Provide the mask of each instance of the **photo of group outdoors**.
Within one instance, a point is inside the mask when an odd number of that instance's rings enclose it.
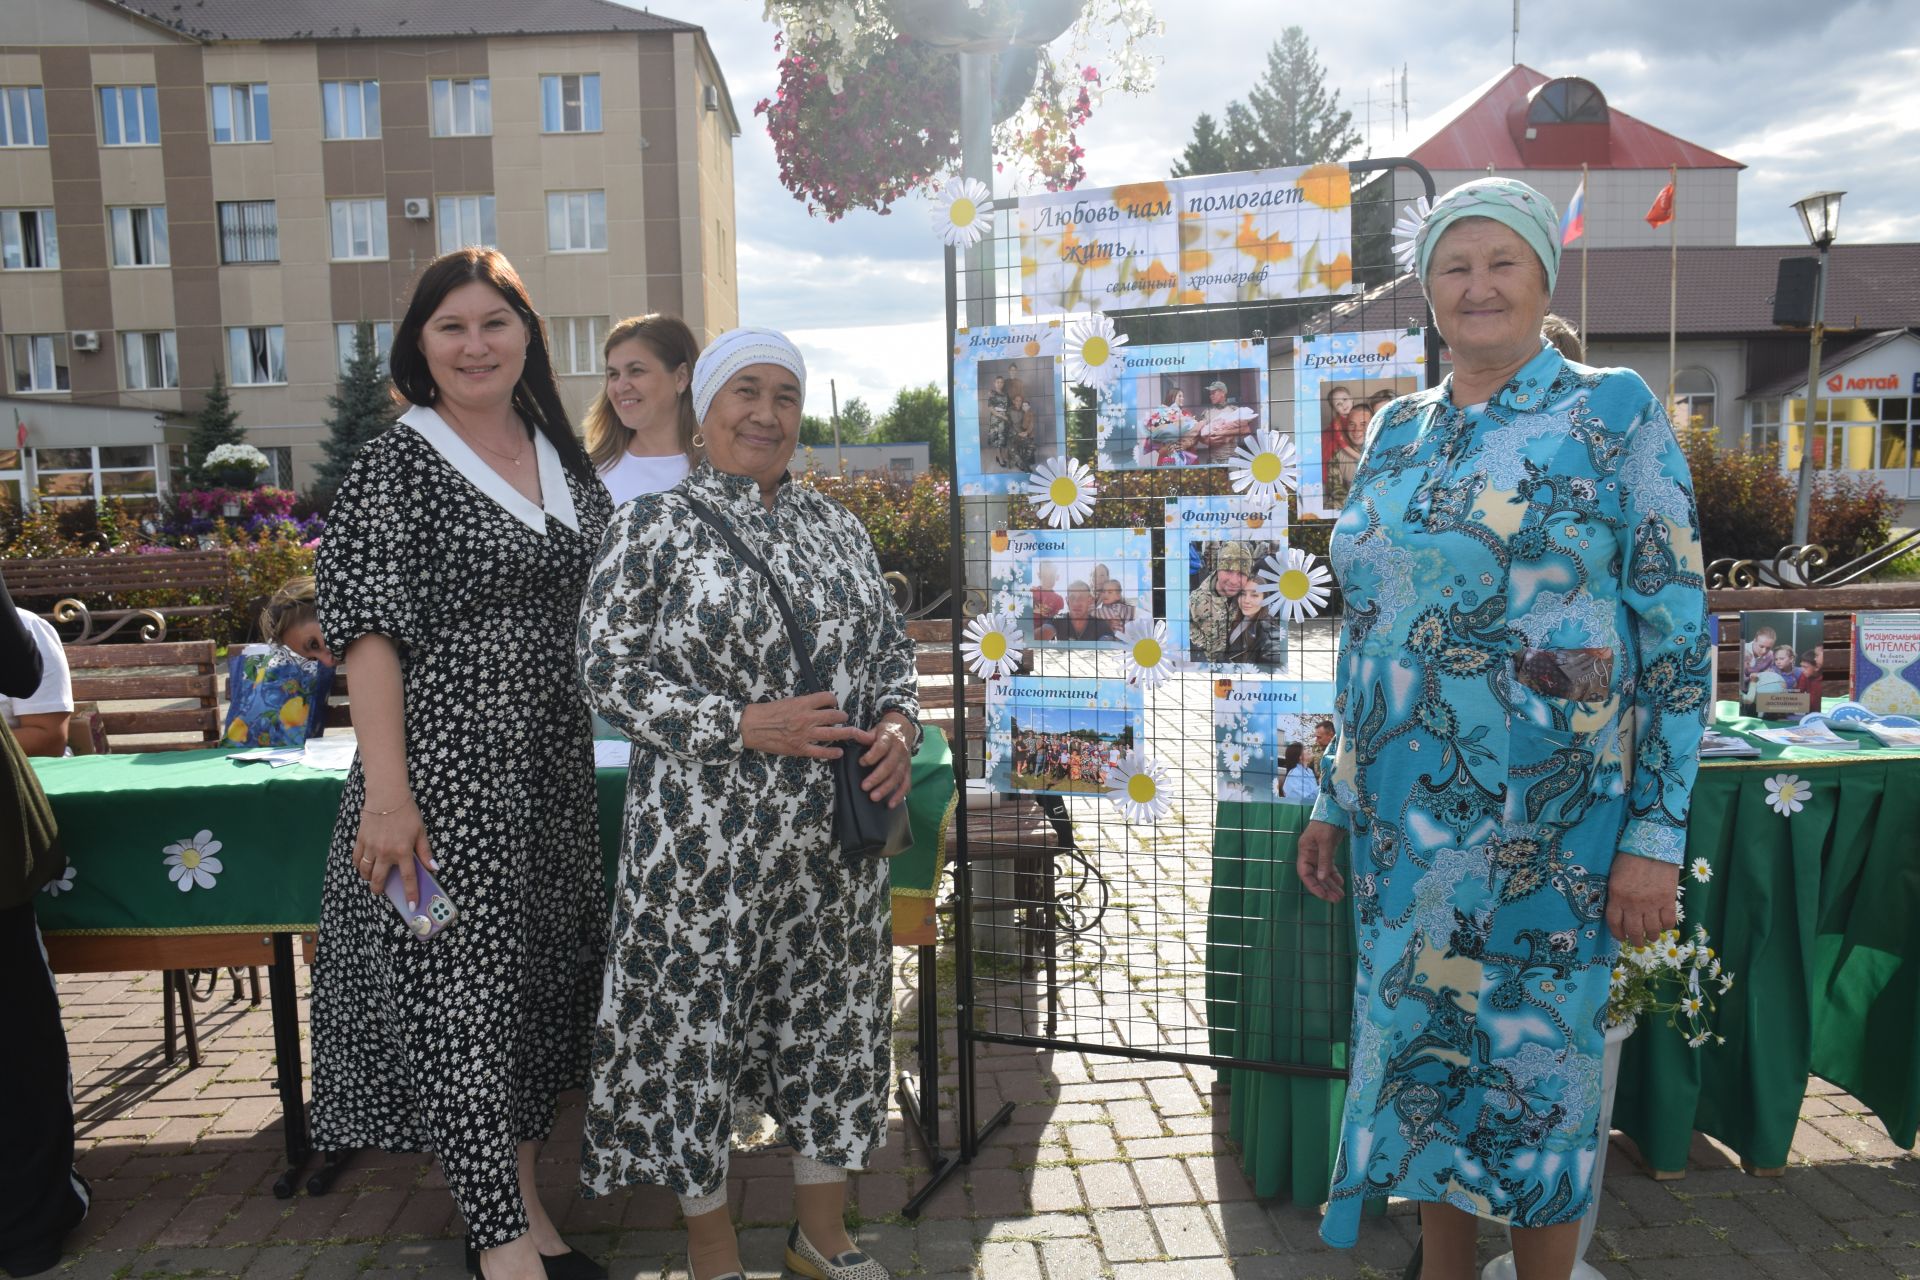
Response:
[[[1226,802],[1313,804],[1319,793],[1318,768],[1336,735],[1332,715],[1333,690],[1330,684],[1289,681],[1223,679],[1215,681],[1214,706],[1216,799]]]
[[[981,494],[1014,493],[1038,463],[1063,451],[1065,417],[1059,382],[1060,326],[1052,324],[988,327],[957,332],[954,339],[955,443],[962,492]]]
[[[1240,445],[1265,422],[1266,346],[1264,340],[1246,339],[1129,348],[1122,352],[1123,372],[1100,415],[1098,441],[1100,468],[1110,470],[1227,465]]]
[[[1296,346],[1294,365],[1295,436],[1301,463],[1300,512],[1335,519],[1350,490],[1375,417],[1390,401],[1421,388],[1425,351],[1422,330],[1417,329],[1310,335]]]
[[[1169,645],[1182,658],[1224,673],[1273,675],[1287,671],[1288,629],[1285,620],[1268,612],[1259,573],[1262,564],[1286,551],[1284,510],[1239,496],[1182,497],[1166,504],[1166,605]]]
[[[1139,690],[1119,680],[1017,677],[990,682],[988,693],[988,779],[994,791],[1051,794],[1101,794],[1107,789],[1109,776],[1127,754],[1141,747],[1144,729],[1144,698]]]
[[[1121,632],[1134,620],[1151,616],[1152,543],[1145,530],[1092,529],[1058,532],[1049,530],[997,531],[992,535],[992,607],[1018,617],[1027,642],[1039,647],[1074,647],[1117,642]]]
[[[1740,701],[1743,714],[1769,719],[1795,719],[1820,707],[1823,694],[1822,668],[1825,614],[1808,611],[1750,611],[1741,614]]]

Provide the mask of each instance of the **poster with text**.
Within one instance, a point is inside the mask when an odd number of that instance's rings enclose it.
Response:
[[[1097,427],[1098,466],[1104,470],[1228,465],[1242,442],[1267,423],[1267,348],[1264,339],[1223,340],[1120,348],[1121,374],[1110,394],[1101,401]]]
[[[1258,571],[1263,562],[1282,553],[1286,545],[1285,508],[1238,496],[1182,497],[1165,504],[1166,585],[1168,640],[1175,657],[1212,671],[1245,674],[1286,673],[1288,632],[1285,620],[1266,611]]]
[[[1118,644],[1120,634],[1133,620],[1151,617],[1153,564],[1152,537],[1145,529],[997,530],[991,536],[991,608],[1017,616],[1028,647],[1087,648]]]
[[[1350,174],[1343,164],[1323,164],[1300,168],[1281,168],[1025,196],[1018,202],[1023,313],[1045,315],[1189,304],[1223,304],[1343,294],[1353,289]]]
[[[1214,682],[1214,714],[1216,797],[1220,802],[1289,803],[1311,805],[1318,796],[1317,764],[1332,739],[1334,688],[1330,682],[1219,679]]]
[[[1301,479],[1297,503],[1300,514],[1337,519],[1351,486],[1374,416],[1391,400],[1425,387],[1425,336],[1420,328],[1309,335],[1296,342],[1294,365],[1295,442],[1299,452]]]
[[[1144,694],[1123,680],[1040,677],[1011,677],[988,681],[986,709],[987,779],[990,790],[1003,793],[1105,795],[1108,777],[1129,752],[1142,748],[1144,732]]]
[[[959,492],[966,495],[1015,493],[1038,463],[1065,452],[1065,407],[1059,372],[1062,327],[1056,322],[959,330],[953,338],[955,439]]]

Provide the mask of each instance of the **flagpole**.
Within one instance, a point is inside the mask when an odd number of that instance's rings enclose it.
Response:
[[[1669,207],[1670,249],[1671,256],[1670,273],[1669,373],[1666,403],[1669,414],[1673,412],[1675,404],[1677,338],[1677,206],[1677,165],[1670,165],[1670,186],[1674,193],[1673,204]]]
[[[1581,261],[1581,301],[1579,335],[1582,363],[1590,364],[1588,349],[1588,250],[1590,243],[1590,237],[1586,237],[1583,232],[1581,239],[1582,244]],[[1580,192],[1584,202],[1584,190],[1588,180],[1588,165],[1583,162]]]

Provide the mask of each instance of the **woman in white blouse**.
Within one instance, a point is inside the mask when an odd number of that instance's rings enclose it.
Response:
[[[622,320],[612,328],[605,343],[606,371],[602,391],[585,416],[585,434],[589,458],[617,508],[641,493],[669,490],[687,475],[696,452],[692,440],[697,428],[689,386],[700,345],[687,325],[677,317],[657,312]]]

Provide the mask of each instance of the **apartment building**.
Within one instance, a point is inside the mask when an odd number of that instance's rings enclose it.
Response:
[[[680,313],[703,338],[737,324],[732,145],[740,130],[723,75],[699,26],[605,0],[160,0],[9,0],[0,42],[0,354],[6,374],[0,447],[0,501],[155,497],[170,480],[188,424],[218,370],[252,442],[270,456],[278,482],[305,488],[321,455],[327,406],[360,321],[387,343],[420,269],[439,252],[466,244],[496,245],[515,263],[547,325],[565,400],[577,418],[596,393],[609,320],[650,309]]]

